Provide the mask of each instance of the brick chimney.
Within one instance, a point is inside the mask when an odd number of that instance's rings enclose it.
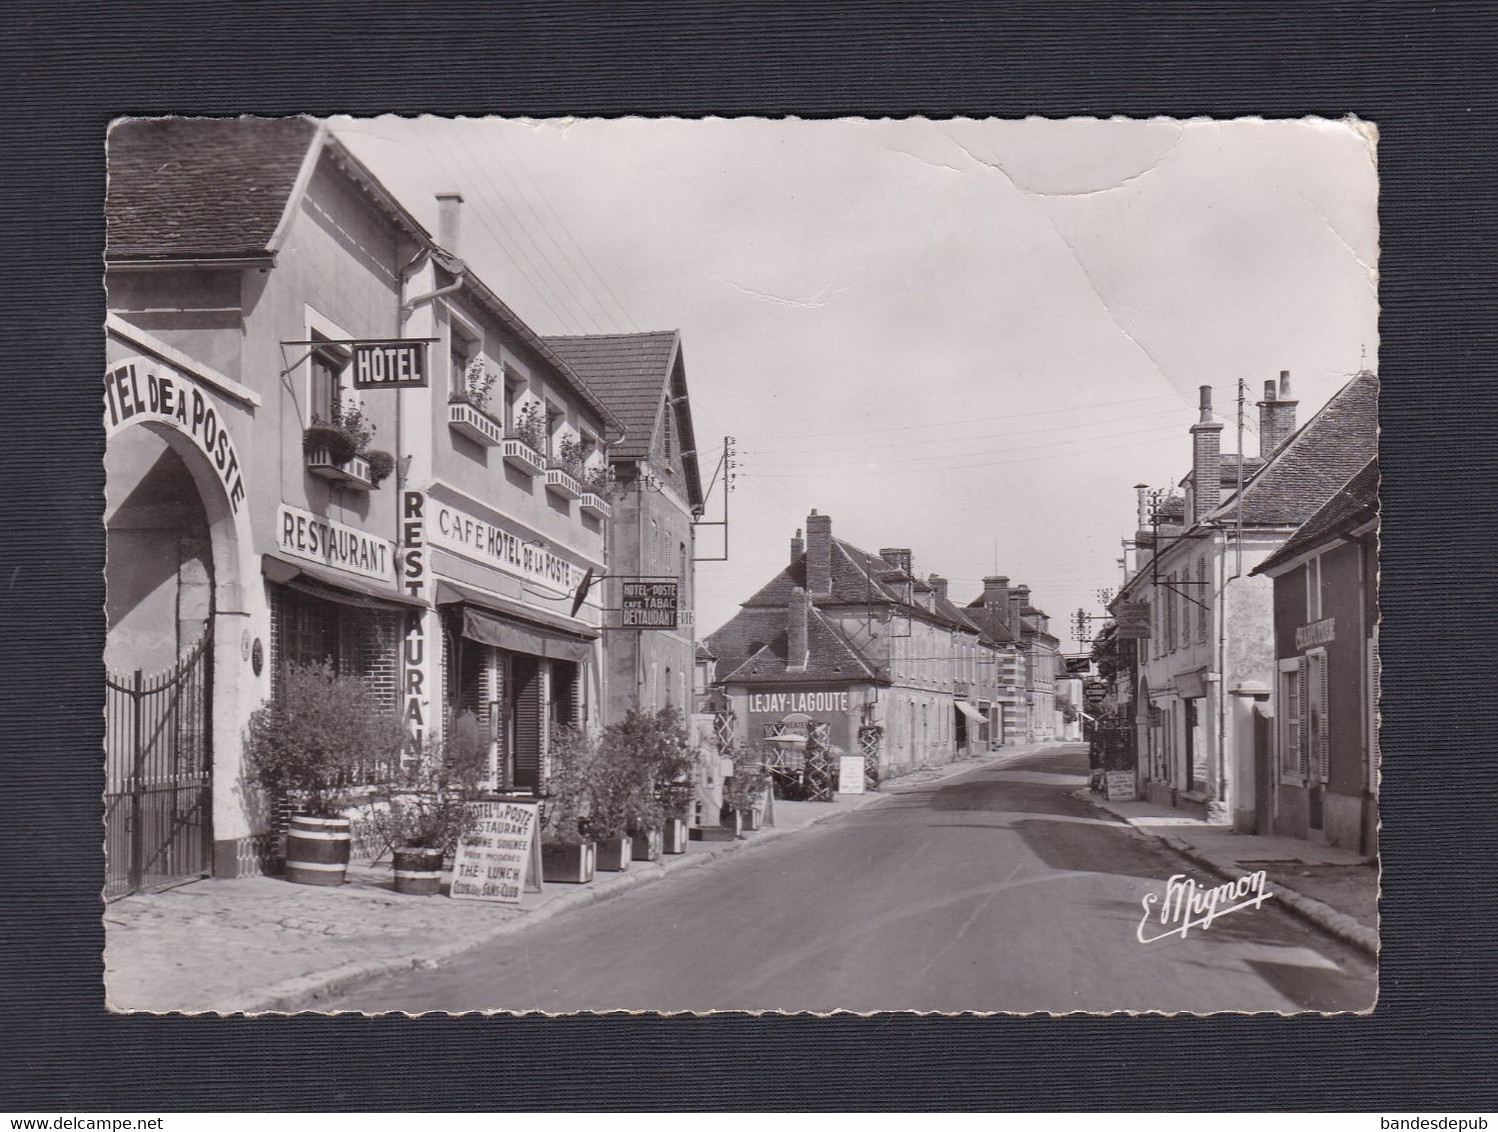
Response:
[[[814,508],[806,520],[807,592],[813,596],[824,596],[831,594],[831,520],[829,516],[819,515]]]
[[[1295,430],[1296,410],[1298,403],[1292,396],[1290,382],[1290,372],[1284,369],[1280,373],[1277,391],[1275,382],[1271,380],[1265,381],[1264,398],[1259,404],[1259,455],[1266,460]]]
[[[934,573],[929,576],[928,581],[935,592],[935,595],[938,602],[944,602],[948,600],[948,579]]]
[[[1022,616],[1023,610],[1029,603],[1029,586],[1018,586],[1009,593],[1010,614],[1009,625],[1012,632],[1018,637],[1022,627]]]
[[[790,543],[790,557],[793,564],[801,555],[805,553],[806,545],[802,535],[802,530],[798,528]]]
[[[1007,626],[1010,622],[1009,581],[1008,576],[985,576],[983,580],[983,601],[985,609]]]
[[[912,564],[912,551],[908,548],[884,548],[879,551],[880,558],[890,565],[901,570],[907,575],[913,577]]]
[[[806,591],[800,587],[793,587],[787,610],[787,632],[788,636],[787,667],[788,671],[804,671],[808,658],[808,615],[809,600]]]
[[[1193,443],[1192,492],[1192,512],[1187,518],[1188,523],[1194,522],[1219,507],[1221,500],[1221,433],[1225,425],[1212,419],[1211,385],[1201,385],[1200,390],[1200,420],[1190,427]]]
[[[456,191],[437,193],[438,209],[438,219],[437,242],[446,251],[455,256],[460,256],[460,220],[463,197]]]

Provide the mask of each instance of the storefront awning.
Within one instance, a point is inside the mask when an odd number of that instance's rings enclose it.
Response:
[[[262,558],[262,574],[268,580],[328,601],[363,608],[377,607],[400,611],[424,608],[423,603],[383,587],[376,581],[305,563],[298,563],[266,553]]]
[[[436,602],[439,606],[462,605],[462,636],[480,643],[509,651],[578,663],[587,660],[598,634],[557,627],[542,622],[548,615],[540,611],[522,616],[509,609],[501,599],[439,579],[436,588]]]
[[[987,722],[986,716],[966,701],[962,700],[954,701],[956,708],[969,718],[977,722],[982,723]]]

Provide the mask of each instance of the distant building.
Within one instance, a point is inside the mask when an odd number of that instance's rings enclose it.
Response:
[[[1369,462],[1316,511],[1287,542],[1252,571],[1273,580],[1275,667],[1273,690],[1274,741],[1256,751],[1257,782],[1268,787],[1257,800],[1258,831],[1309,839],[1371,855],[1377,853],[1378,745],[1378,461]]]
[[[625,436],[609,450],[607,577],[603,585],[606,718],[617,721],[633,706],[653,710],[670,704],[692,713],[695,658],[695,582],[693,521],[702,515],[704,500],[680,334],[674,331],[547,338],[545,342],[577,372],[622,423]],[[628,579],[676,583],[677,625],[668,629],[634,627],[622,623],[623,587]]]
[[[1201,386],[1200,420],[1192,425],[1193,470],[1180,482],[1185,492],[1151,509],[1142,494],[1133,570],[1110,607],[1116,615],[1143,612],[1150,636],[1131,651],[1138,772],[1144,797],[1227,822],[1244,802],[1234,791],[1235,722],[1228,695],[1236,687],[1270,679],[1274,669],[1272,594],[1267,579],[1252,575],[1252,569],[1285,543],[1318,505],[1365,464],[1376,450],[1378,380],[1366,371],[1353,377],[1313,419],[1297,430],[1288,372],[1267,383],[1260,407],[1259,457],[1242,456],[1242,492],[1238,456],[1220,453],[1221,422],[1212,415],[1211,386]]]
[[[881,776],[991,748],[1000,743],[1000,646],[970,614],[950,601],[945,578],[918,576],[908,548],[886,548],[876,555],[833,537],[831,517],[813,511],[791,541],[788,565],[742,605],[738,613],[708,638],[697,656],[734,741],[770,756],[814,735],[850,754],[864,754],[876,762]]]

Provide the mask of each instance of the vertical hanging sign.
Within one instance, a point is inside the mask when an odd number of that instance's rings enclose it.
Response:
[[[402,718],[413,739],[419,744],[427,738],[431,700],[432,660],[427,631],[428,610],[414,610],[409,616],[403,645],[402,668]],[[426,497],[424,492],[407,490],[401,494],[399,583],[406,595],[417,600],[425,599],[428,576],[428,564],[425,523]]]

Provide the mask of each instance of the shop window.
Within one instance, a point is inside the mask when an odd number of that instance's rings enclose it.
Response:
[[[1305,740],[1304,709],[1306,694],[1306,673],[1303,659],[1297,658],[1280,662],[1279,715],[1279,735],[1281,774],[1304,777],[1307,770],[1307,753]]]
[[[328,662],[338,674],[359,676],[367,683],[381,707],[394,711],[397,706],[397,679],[399,651],[402,637],[402,615],[385,609],[369,609],[321,599],[283,586],[272,587],[272,611],[273,679],[277,679],[284,664],[311,665]]]

